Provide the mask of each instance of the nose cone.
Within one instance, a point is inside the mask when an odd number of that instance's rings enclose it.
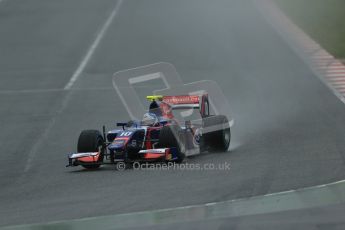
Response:
[[[123,139],[115,139],[108,147],[109,150],[113,150],[115,151],[122,150],[124,149],[127,142],[127,140]]]

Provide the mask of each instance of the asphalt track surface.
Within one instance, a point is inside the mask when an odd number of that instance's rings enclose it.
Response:
[[[90,0],[34,0],[28,1],[6,0],[0,3],[0,151],[1,155],[0,180],[0,225],[22,224],[167,208],[247,197],[332,182],[345,178],[345,128],[345,106],[312,72],[265,20],[253,2],[240,0],[222,1],[147,0],[143,1],[125,0],[85,68],[70,90],[63,90],[85,55],[116,4],[115,0],[94,1]],[[112,74],[117,71],[162,61],[173,63],[186,83],[204,79],[214,80],[220,85],[229,101],[235,122],[231,150],[225,153],[207,154],[186,160],[190,163],[231,163],[231,171],[144,171],[129,170],[118,172],[110,166],[97,171],[65,168],[67,152],[75,151],[77,138],[82,129],[100,128],[103,123],[110,127],[116,121],[127,120],[128,115],[112,86]]]

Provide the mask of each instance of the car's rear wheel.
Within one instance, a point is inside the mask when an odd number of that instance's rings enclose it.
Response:
[[[215,115],[217,116],[212,116],[204,118],[203,121],[203,132],[200,141],[200,145],[201,151],[208,151],[212,152],[221,151],[227,151],[229,147],[231,139],[231,134],[229,122],[226,116],[220,115]]]
[[[81,132],[81,133],[78,140],[78,144],[77,148],[78,152],[97,152],[102,150],[102,146],[104,141],[102,136],[100,132],[97,130],[85,130]],[[81,164],[83,168],[90,169],[95,169],[100,167],[100,162],[98,162],[94,164]],[[100,161],[102,158],[102,156],[100,156]]]
[[[169,126],[164,126],[160,131],[159,142],[159,146],[163,148],[176,148],[177,150],[177,159],[173,162],[179,163],[183,162],[183,161],[185,157],[185,145],[182,133],[180,127],[176,125],[167,125]]]

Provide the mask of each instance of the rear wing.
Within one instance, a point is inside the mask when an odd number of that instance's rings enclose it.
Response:
[[[159,95],[147,96],[146,98],[151,101],[160,101],[162,102],[160,108],[165,107],[164,104],[171,108],[189,107],[190,108],[199,108],[200,112],[202,116],[208,116],[209,114],[209,107],[208,94],[203,94],[199,95],[185,95],[165,96]],[[168,111],[164,109],[162,109],[166,112]]]
[[[198,95],[181,95],[177,96],[164,96],[162,99],[162,101],[168,104],[173,105],[199,105],[201,100],[200,96]]]
[[[153,95],[151,96],[147,96],[146,98],[151,101],[158,100],[170,105],[186,105],[191,104],[193,105],[198,104],[202,101],[201,97],[205,95],[186,95],[168,96],[157,95]]]

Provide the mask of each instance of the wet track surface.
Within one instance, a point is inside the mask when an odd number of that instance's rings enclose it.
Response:
[[[0,3],[0,141],[1,163],[0,198],[0,225],[19,224],[85,217],[206,203],[270,193],[336,181],[345,178],[345,128],[345,107],[338,98],[331,93],[265,20],[252,2],[240,0],[224,1],[172,1],[150,0],[140,1],[128,0],[124,2],[86,68],[70,90],[63,90],[100,29],[116,4],[114,0],[93,1],[89,0],[50,1],[44,0],[21,1],[16,0],[6,0]],[[231,163],[231,171],[145,171],[128,170],[119,172],[110,166],[94,171],[66,168],[66,153],[76,150],[77,137],[82,129],[99,129],[103,124],[113,128],[116,121],[127,121],[128,115],[112,86],[113,72],[162,61],[172,63],[186,83],[204,79],[214,80],[221,86],[230,104],[235,124],[232,130],[233,136],[230,152],[203,155],[186,160],[190,163]]]

